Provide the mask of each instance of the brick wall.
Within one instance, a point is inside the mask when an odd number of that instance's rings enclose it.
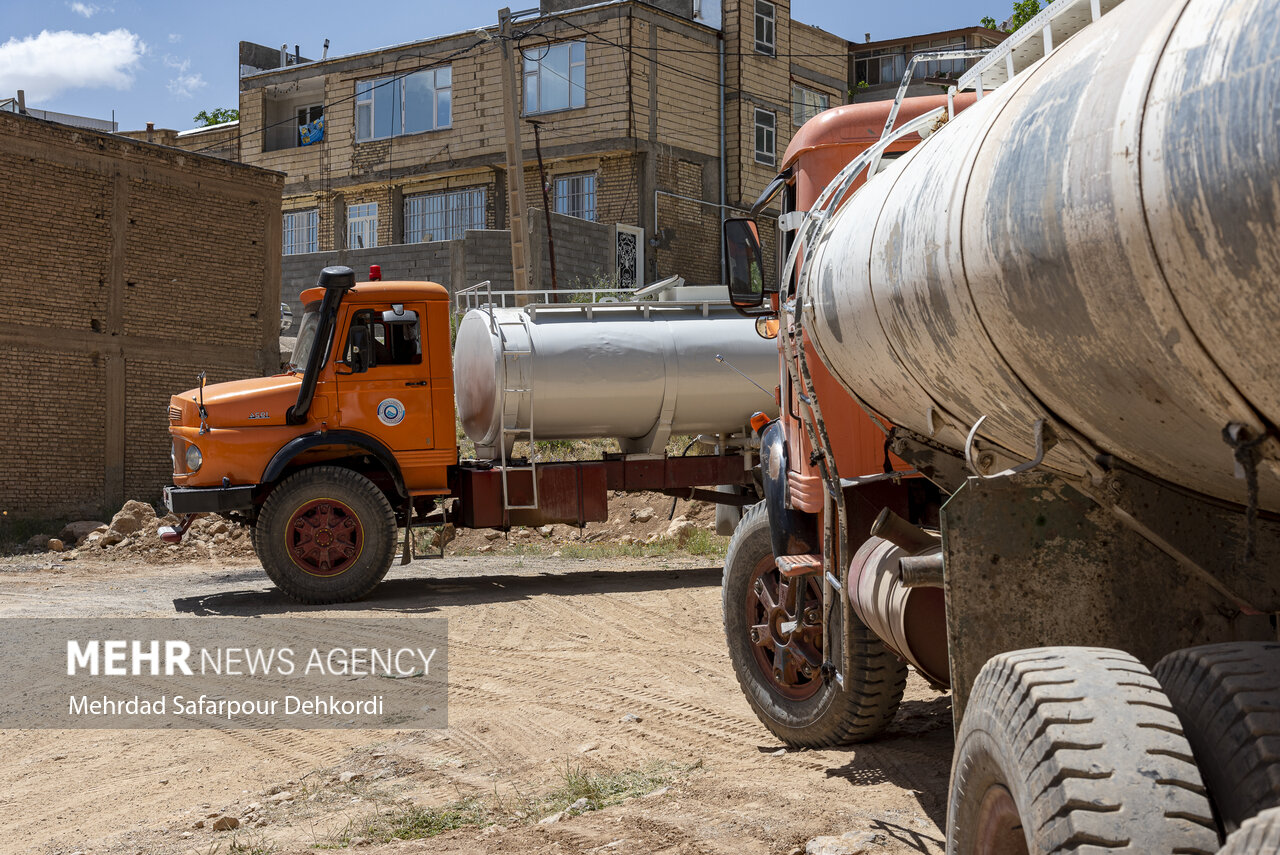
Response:
[[[170,475],[166,412],[169,395],[192,387],[201,369],[214,381],[267,373],[278,363],[277,343],[282,176],[214,158],[0,112],[0,230],[6,235],[5,286],[0,292],[0,496],[0,507],[12,516],[49,517],[95,514],[118,507],[127,497],[155,501]]]

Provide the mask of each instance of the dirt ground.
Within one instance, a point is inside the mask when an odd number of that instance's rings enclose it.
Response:
[[[0,851],[48,853],[294,853],[349,847],[366,853],[714,853],[792,855],[815,836],[862,832],[868,853],[941,853],[951,738],[950,702],[913,675],[902,710],[888,734],[874,744],[827,751],[787,751],[755,720],[733,677],[720,626],[718,539],[703,539],[706,555],[654,548],[654,554],[569,557],[594,546],[569,532],[492,540],[473,532],[449,547],[445,558],[398,566],[369,600],[339,608],[300,608],[275,591],[251,556],[237,549],[163,562],[81,549],[72,562],[47,553],[0,559],[0,616],[173,616],[381,614],[448,618],[450,652],[448,729],[420,731],[192,730],[160,731],[0,731]],[[591,776],[597,781],[626,782],[607,806],[558,813],[556,798]],[[387,841],[442,818],[443,832],[423,839]],[[666,529],[669,504],[654,507],[658,519],[639,534]],[[210,826],[223,815],[235,818],[240,828],[215,832]],[[639,508],[618,505],[620,520]]]

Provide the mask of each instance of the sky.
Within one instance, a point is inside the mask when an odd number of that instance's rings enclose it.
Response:
[[[314,0],[310,4],[221,0],[200,3],[184,0],[3,0],[0,7],[0,99],[12,97],[23,88],[28,106],[108,120],[114,116],[121,130],[141,130],[150,120],[159,128],[185,129],[196,126],[196,112],[238,105],[238,42],[244,40],[266,45],[300,45],[303,57],[319,58],[325,37],[330,39],[330,57],[496,24],[497,8],[485,3],[430,0],[377,2],[370,6],[357,3]],[[792,0],[793,18],[860,42],[868,31],[875,40],[975,25],[985,14],[1000,19],[1008,17],[1011,0]],[[703,0],[707,21],[719,25],[719,0]]]

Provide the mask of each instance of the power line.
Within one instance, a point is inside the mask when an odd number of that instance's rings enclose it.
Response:
[[[803,107],[810,106],[803,100],[797,100],[793,98],[786,101],[778,101],[772,97],[749,92],[745,90],[739,90],[744,94],[748,96],[780,105],[786,103],[794,114],[794,107]],[[607,40],[576,25],[571,25],[583,32],[591,35],[605,45],[619,49],[634,56],[647,60],[639,51],[629,49],[624,46]],[[669,69],[692,79],[719,87],[720,82],[707,79],[668,66]],[[536,61],[541,69],[547,71],[568,83],[572,87],[574,83],[553,68],[543,66],[540,59]],[[617,106],[631,103],[629,98],[628,101],[608,101],[592,103],[592,107],[605,106]],[[523,55],[525,48],[519,46],[520,39],[530,34],[526,32],[516,39],[518,47]],[[827,95],[827,93],[818,92],[818,94]],[[563,20],[557,16],[550,16]],[[585,85],[581,88],[586,89]]]
[[[425,65],[421,65],[403,73],[392,75],[374,84],[369,91],[393,84],[415,73],[437,67],[449,63],[454,59],[471,51],[483,44],[487,40],[479,40],[471,45]],[[268,130],[296,122],[296,116],[284,119],[240,134],[240,139],[258,134],[264,134]],[[344,96],[332,102],[322,103],[326,116],[330,107],[354,100],[362,93],[354,93],[348,96]],[[397,63],[406,57],[423,58],[423,53],[403,53],[390,61]],[[222,143],[216,143],[197,149],[192,149],[193,153],[200,153],[219,147]],[[380,65],[385,66],[387,60],[383,60]]]
[[[600,43],[606,46],[621,50],[639,59],[650,60],[643,51],[631,49],[626,46],[608,40],[589,30],[558,15],[551,14],[545,17],[556,19]],[[671,65],[663,65],[667,70],[691,80],[718,87],[722,84],[718,79],[711,79],[692,73]],[[773,103],[784,103],[776,100],[774,96],[757,93],[744,89],[739,89],[740,94],[756,99]],[[739,57],[755,54],[738,53]],[[793,107],[796,102],[792,101]]]

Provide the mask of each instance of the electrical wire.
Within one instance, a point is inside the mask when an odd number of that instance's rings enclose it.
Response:
[[[393,74],[385,79],[378,81],[369,91],[396,83],[412,74],[450,63],[456,58],[474,50],[488,40],[481,39],[466,47],[458,50],[425,65],[417,66],[411,70],[398,74]],[[258,134],[264,134],[268,130],[296,122],[296,115],[240,134],[241,141],[247,136],[251,137]],[[354,93],[322,104],[326,117],[331,107],[354,100],[362,93]],[[422,52],[416,53],[403,53],[391,61],[397,63],[406,57],[413,56],[424,58]],[[220,146],[223,143],[216,143],[201,148],[190,150],[194,153],[201,153]],[[387,60],[383,60],[381,65],[385,66]]]
[[[624,51],[637,58],[649,61],[649,57],[645,55],[647,50],[637,50],[611,41],[559,15],[551,14],[545,18],[558,20],[603,45]],[[721,86],[719,80],[704,77],[671,65],[664,65],[667,70],[688,79],[717,87]],[[775,100],[773,96],[757,93],[744,89],[738,89],[742,95],[758,100],[776,104],[784,103]],[[763,54],[736,52],[734,56],[768,56]],[[796,56],[793,54],[775,54],[775,57]],[[707,52],[719,56],[718,52]],[[793,101],[791,103],[794,107],[797,102]]]

